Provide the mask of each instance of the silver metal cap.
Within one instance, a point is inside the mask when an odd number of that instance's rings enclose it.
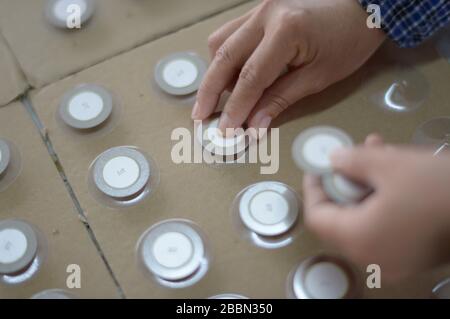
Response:
[[[95,10],[95,4],[96,0],[47,0],[45,8],[45,15],[48,21],[53,25],[57,27],[67,29],[67,20],[71,12],[68,12],[70,5],[78,5],[80,9],[80,21],[81,25],[85,24],[92,16]]]
[[[263,236],[278,236],[283,234],[290,230],[298,219],[299,211],[299,206],[298,199],[295,192],[285,184],[277,182],[262,182],[250,186],[242,195],[239,205],[239,213],[242,221],[247,228],[256,233]]]
[[[63,121],[72,128],[79,129],[91,129],[97,127],[105,122],[111,115],[114,103],[112,95],[106,89],[94,84],[85,84],[79,86],[65,94],[60,104],[59,113]]]
[[[207,299],[249,299],[249,298],[242,295],[236,294],[228,293],[226,294],[221,294],[213,296]]]
[[[356,286],[356,276],[353,270],[348,264],[338,257],[325,255],[321,255],[308,258],[302,262],[296,269],[290,283],[295,298],[302,299],[339,299],[356,298],[358,295],[358,290]]]
[[[308,128],[295,138],[292,148],[292,152],[293,158],[297,166],[307,172],[319,175],[328,173],[332,173],[332,169],[330,160],[330,156],[333,151],[341,147],[348,147],[353,145],[353,141],[349,135],[340,129],[334,127],[322,126]]]
[[[10,148],[8,144],[5,140],[0,139],[0,176],[6,171],[10,163],[11,157],[11,153]]]
[[[223,137],[218,127],[219,127],[220,115],[215,113],[212,117],[202,122],[201,126],[197,127],[197,140],[203,148],[211,154],[218,155],[216,156],[230,157],[230,160],[234,160],[236,156],[240,157],[246,150],[249,144],[250,136],[246,135],[243,130],[237,131],[235,135],[231,137]]]
[[[50,299],[54,300],[59,299],[76,299],[76,297],[71,293],[61,289],[48,289],[50,290],[45,290],[38,293],[32,296],[31,299]]]
[[[420,125],[416,130],[412,138],[412,143],[420,145],[426,145],[431,146],[435,148],[435,155],[450,151],[450,117],[440,117],[431,119]]]
[[[105,194],[111,197],[118,198],[125,198],[133,196],[140,193],[145,187],[149,181],[151,172],[149,163],[144,154],[133,148],[124,146],[109,149],[100,155],[95,161],[92,173],[94,182],[98,189]]]
[[[193,275],[200,267],[205,255],[205,247],[202,238],[198,232],[187,223],[178,221],[165,221],[152,227],[141,237],[138,247],[138,253],[148,271],[165,280],[174,281],[180,281]]]
[[[447,278],[439,283],[434,287],[432,292],[434,297],[438,298],[439,299],[450,299],[450,278]]]
[[[20,272],[27,268],[32,262],[36,256],[38,245],[38,241],[36,233],[30,225],[20,220],[4,220],[0,222],[0,274],[9,275],[15,274]]]
[[[203,59],[196,54],[191,52],[179,52],[166,57],[157,64],[154,74],[155,80],[159,87],[164,91],[169,94],[178,96],[191,94],[197,91],[206,72],[207,66]]]

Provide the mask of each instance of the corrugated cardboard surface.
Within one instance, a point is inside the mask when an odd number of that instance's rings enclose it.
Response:
[[[0,193],[0,220],[15,218],[25,220],[36,226],[46,237],[48,244],[48,257],[40,272],[28,282],[18,286],[7,286],[0,284],[0,299],[7,298],[28,298],[39,291],[52,288],[67,289],[66,282],[68,274],[66,270],[69,264],[78,264],[81,268],[81,289],[75,289],[70,291],[82,298],[117,298],[118,294],[115,285],[81,221],[58,173],[38,133],[24,107],[19,103],[14,103],[0,109],[0,137],[5,138],[13,142],[21,152],[22,164],[22,172],[16,181],[6,190]]]
[[[27,82],[26,84],[25,78],[8,46],[0,32],[0,100],[0,106],[5,105],[13,100],[25,91],[27,87]]]
[[[191,108],[159,93],[151,83],[154,65],[165,55],[179,51],[193,50],[207,58],[206,40],[208,35],[223,23],[246,12],[251,7],[246,5],[112,59],[34,93],[32,99],[41,119],[46,126],[67,174],[112,267],[128,297],[150,298],[177,297],[206,297],[225,292],[239,293],[254,298],[285,298],[285,283],[288,273],[300,258],[319,252],[323,248],[319,241],[303,229],[294,244],[282,249],[271,251],[257,248],[245,241],[234,231],[229,211],[234,196],[247,185],[264,180],[276,180],[284,182],[301,192],[302,172],[295,167],[290,154],[293,140],[299,132],[310,126],[327,124],[344,128],[359,142],[372,131],[380,131],[389,142],[408,142],[416,126],[428,118],[448,114],[448,82],[450,70],[444,61],[431,59],[429,50],[415,52],[384,49],[369,65],[346,81],[336,85],[319,95],[306,99],[286,112],[274,125],[280,127],[280,170],[276,175],[268,176],[259,175],[259,165],[212,167],[205,164],[175,165],[170,158],[172,144],[170,138],[172,130],[179,127],[193,128],[190,118]],[[159,287],[140,273],[135,262],[135,245],[140,235],[155,223],[168,218],[185,218],[193,220],[206,232],[214,254],[212,266],[207,276],[192,288],[175,291]],[[149,153],[157,161],[161,174],[161,183],[153,197],[141,205],[123,210],[111,210],[98,203],[88,192],[87,182],[88,168],[97,155],[109,148],[117,145],[135,145]],[[102,84],[119,96],[123,106],[123,115],[114,131],[103,137],[78,137],[68,133],[57,123],[55,115],[61,96],[72,87],[83,82]],[[416,113],[398,115],[384,111],[368,102],[367,95],[377,85],[387,79],[392,66],[385,59],[392,54],[416,61],[432,87],[432,93],[425,106]],[[411,279],[404,283],[372,292],[366,291],[366,297],[426,297],[437,280],[446,274],[450,274],[450,269],[445,269]]]
[[[46,0],[0,0],[0,26],[13,51],[23,69],[30,84],[34,87],[40,87],[106,59],[186,25],[199,21],[203,18],[243,2],[245,0],[190,0],[186,1],[172,0],[153,0],[149,1],[131,0],[98,0],[96,10],[90,22],[79,31],[69,32],[55,28],[46,21],[43,12]]]

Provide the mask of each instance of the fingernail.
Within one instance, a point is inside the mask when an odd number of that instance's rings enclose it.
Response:
[[[347,148],[340,148],[332,152],[330,157],[333,164],[339,166],[344,163],[346,162],[350,155],[351,151],[351,149]]]
[[[219,129],[221,132],[223,136],[228,137],[233,135],[234,130],[231,129],[234,129],[233,123],[231,119],[227,113],[222,113],[219,123]]]
[[[192,112],[191,117],[193,120],[199,120],[198,116],[199,114],[198,115],[199,110],[198,110],[199,108],[198,103],[197,101],[194,105]]]
[[[269,116],[267,116],[263,118],[260,122],[258,126],[260,128],[265,129],[269,128],[270,125],[272,121],[272,118]]]

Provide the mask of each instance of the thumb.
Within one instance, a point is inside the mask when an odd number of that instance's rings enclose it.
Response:
[[[296,69],[282,76],[267,89],[249,116],[248,123],[249,127],[257,129],[265,129],[269,127],[271,122],[281,113],[291,105],[305,97],[319,92],[327,86],[319,80],[317,68],[311,64],[300,68]]]
[[[362,184],[375,186],[382,177],[383,170],[382,165],[384,161],[382,154],[383,154],[383,148],[378,148],[363,146],[358,146],[353,148],[341,148],[332,153],[331,160],[334,170],[343,175],[357,182],[364,183]]]

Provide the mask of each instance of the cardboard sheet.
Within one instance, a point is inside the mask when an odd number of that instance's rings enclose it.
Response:
[[[0,31],[0,100],[0,106],[6,105],[24,92],[26,91],[27,85],[25,78],[17,63],[14,57]]]
[[[246,0],[192,0],[188,1],[170,0],[145,1],[133,0],[98,0],[96,10],[91,20],[81,30],[72,32],[55,28],[46,21],[43,13],[46,0],[36,0],[32,1],[24,0],[0,0],[0,26],[12,49],[24,71],[29,82],[34,87],[40,87],[118,54],[187,25],[197,22],[204,18],[245,1]]]
[[[118,298],[119,294],[114,283],[79,217],[74,205],[35,127],[23,106],[19,103],[13,103],[0,109],[0,137],[7,139],[15,144],[21,153],[22,170],[16,181],[7,189],[0,193],[0,220],[9,219],[22,219],[36,226],[44,235],[48,244],[48,256],[39,273],[29,281],[17,286],[7,286],[0,283],[0,299],[9,298],[29,298],[35,293],[48,289],[65,289],[81,298]],[[81,288],[68,290],[66,283],[68,276],[67,267],[72,264],[80,265],[81,272]]]
[[[316,254],[326,248],[311,234],[302,228],[295,242],[289,246],[279,250],[265,250],[251,245],[235,232],[230,215],[230,206],[236,194],[250,184],[265,180],[275,180],[285,182],[301,193],[302,172],[296,168],[291,157],[291,145],[297,134],[307,127],[318,125],[333,125],[343,128],[360,143],[369,132],[380,131],[389,142],[409,142],[414,129],[423,121],[434,116],[448,115],[448,81],[450,70],[444,60],[435,60],[427,49],[417,51],[399,51],[388,46],[363,69],[347,80],[332,87],[321,94],[304,100],[289,109],[273,125],[280,127],[280,170],[276,175],[259,175],[259,165],[212,167],[205,164],[193,164],[175,165],[171,159],[171,133],[174,128],[183,127],[192,129],[193,125],[190,119],[191,107],[161,94],[151,82],[155,64],[164,56],[179,51],[194,51],[207,58],[206,40],[209,34],[225,22],[246,12],[251,6],[245,5],[114,58],[41,90],[33,91],[32,101],[53,142],[75,192],[107,257],[127,296],[131,298],[166,298],[178,297],[203,298],[225,292],[242,294],[252,298],[284,298],[286,278],[289,272],[302,257]],[[187,218],[198,224],[208,236],[214,258],[210,271],[202,281],[189,289],[175,290],[160,287],[141,273],[136,264],[135,248],[137,240],[144,231],[155,223],[170,218]],[[128,209],[114,210],[107,208],[95,200],[88,191],[87,182],[88,168],[97,155],[109,148],[121,145],[135,145],[149,153],[156,161],[160,170],[161,182],[155,194],[145,203]],[[75,136],[62,129],[55,116],[60,99],[65,92],[80,83],[95,83],[104,85],[120,98],[123,106],[122,117],[113,131],[105,136]],[[400,57],[414,61],[431,85],[431,94],[424,107],[413,113],[397,114],[383,110],[369,102],[367,96],[378,85],[386,81],[393,68],[388,57]],[[427,297],[437,280],[449,275],[450,268],[431,272],[392,287],[383,286],[382,290],[365,292],[365,297]]]

